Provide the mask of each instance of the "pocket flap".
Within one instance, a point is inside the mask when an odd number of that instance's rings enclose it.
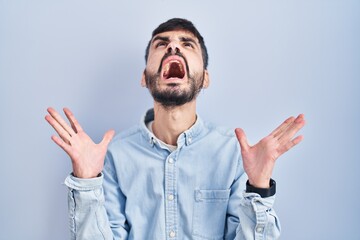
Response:
[[[225,189],[227,190],[195,190],[195,200],[198,201],[227,201],[229,198],[230,193],[230,189]]]

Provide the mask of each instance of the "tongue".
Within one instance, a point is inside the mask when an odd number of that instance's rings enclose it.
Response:
[[[166,79],[173,78],[178,78],[182,79],[184,77],[185,73],[182,71],[181,70],[180,65],[177,63],[171,63],[168,71],[164,72],[164,76]]]

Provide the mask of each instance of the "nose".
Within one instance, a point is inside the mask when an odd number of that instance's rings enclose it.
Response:
[[[167,48],[168,53],[170,53],[175,54],[180,52],[180,49],[178,44],[174,42],[171,42],[168,46],[168,50]]]

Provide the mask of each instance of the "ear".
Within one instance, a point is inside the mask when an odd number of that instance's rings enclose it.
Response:
[[[142,74],[141,82],[141,86],[143,87],[147,87],[146,83],[145,70],[144,70]]]
[[[207,70],[204,70],[204,77],[203,88],[205,89],[209,87],[210,83],[210,79],[209,74]]]

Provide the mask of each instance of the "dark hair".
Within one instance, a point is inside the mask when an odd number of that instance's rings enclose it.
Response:
[[[177,30],[183,30],[191,32],[198,40],[200,44],[202,53],[202,56],[204,64],[204,69],[206,69],[208,65],[208,55],[206,46],[203,38],[191,21],[185,19],[179,18],[172,18],[165,22],[160,24],[152,33],[152,36],[147,46],[145,54],[145,62],[147,62],[150,48],[151,42],[154,36],[160,33]]]

